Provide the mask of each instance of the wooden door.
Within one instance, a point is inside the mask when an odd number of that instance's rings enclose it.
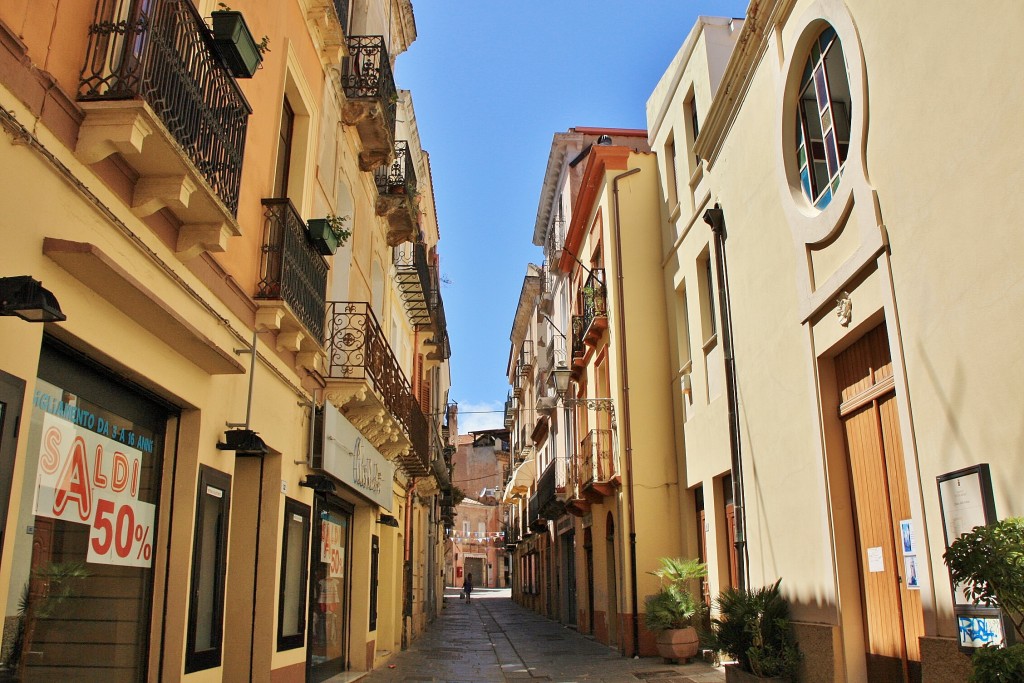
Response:
[[[905,562],[900,541],[900,521],[911,519],[909,497],[889,349],[884,326],[877,328],[836,358],[836,371],[842,398],[840,413],[846,441],[859,563],[866,637],[868,680],[886,682],[920,679],[920,655],[918,638],[923,634],[923,618],[919,591],[908,587],[904,576]]]

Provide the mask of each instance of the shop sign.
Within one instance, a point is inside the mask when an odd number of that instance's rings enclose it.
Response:
[[[325,408],[324,424],[325,432],[322,468],[327,472],[374,502],[386,511],[391,511],[393,498],[392,487],[395,465],[384,456],[370,443],[361,434],[336,408],[329,404]]]
[[[77,424],[55,414],[44,412],[34,507],[34,515],[90,526],[87,561],[91,563],[127,566],[151,567],[156,506],[139,500],[139,487],[143,466],[143,451],[127,443],[130,433],[93,416],[93,431],[87,428],[88,421]],[[137,445],[136,440],[132,433],[130,442]]]

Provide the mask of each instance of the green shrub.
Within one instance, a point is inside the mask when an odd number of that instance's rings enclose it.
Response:
[[[975,683],[1018,683],[1024,680],[1024,644],[1018,644],[1007,648],[983,647],[976,650],[972,658],[973,672],[970,680]]]
[[[662,584],[659,593],[645,597],[645,607],[644,622],[647,629],[653,631],[686,628],[698,624],[704,613],[704,605],[694,597],[688,588],[687,584],[706,575],[706,565],[696,560],[664,557],[660,559],[661,567],[649,573],[659,578]]]
[[[745,590],[727,589],[715,600],[720,615],[711,620],[711,630],[701,638],[708,645],[733,657],[742,669],[760,677],[780,677],[792,679],[797,675],[801,657],[791,625],[788,603],[779,590],[780,580],[767,587]]]

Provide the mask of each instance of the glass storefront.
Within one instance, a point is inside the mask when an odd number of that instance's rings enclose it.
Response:
[[[323,681],[344,670],[346,662],[348,607],[348,570],[350,558],[351,509],[318,497],[316,522],[314,526],[314,554],[310,572],[310,625],[309,644],[310,680],[316,682]]]
[[[35,391],[26,401],[31,410],[31,426],[27,438],[26,464],[15,544],[10,596],[5,612],[3,651],[7,676],[26,681],[140,681],[145,680],[150,629],[157,516],[163,461],[163,437],[169,410],[125,386],[101,370],[48,344],[43,346]]]

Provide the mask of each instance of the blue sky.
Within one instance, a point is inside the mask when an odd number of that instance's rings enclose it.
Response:
[[[740,0],[450,0],[414,0],[418,39],[397,61],[395,75],[399,87],[411,90],[423,147],[430,153],[441,238],[441,276],[449,282],[442,289],[452,349],[452,387],[449,399],[460,405],[459,431],[501,426],[502,418],[500,411],[509,388],[504,373],[509,351],[509,333],[527,263],[542,261],[541,250],[531,244],[542,179],[553,134],[575,126],[645,128],[645,101],[699,15],[743,16],[747,3]]]

